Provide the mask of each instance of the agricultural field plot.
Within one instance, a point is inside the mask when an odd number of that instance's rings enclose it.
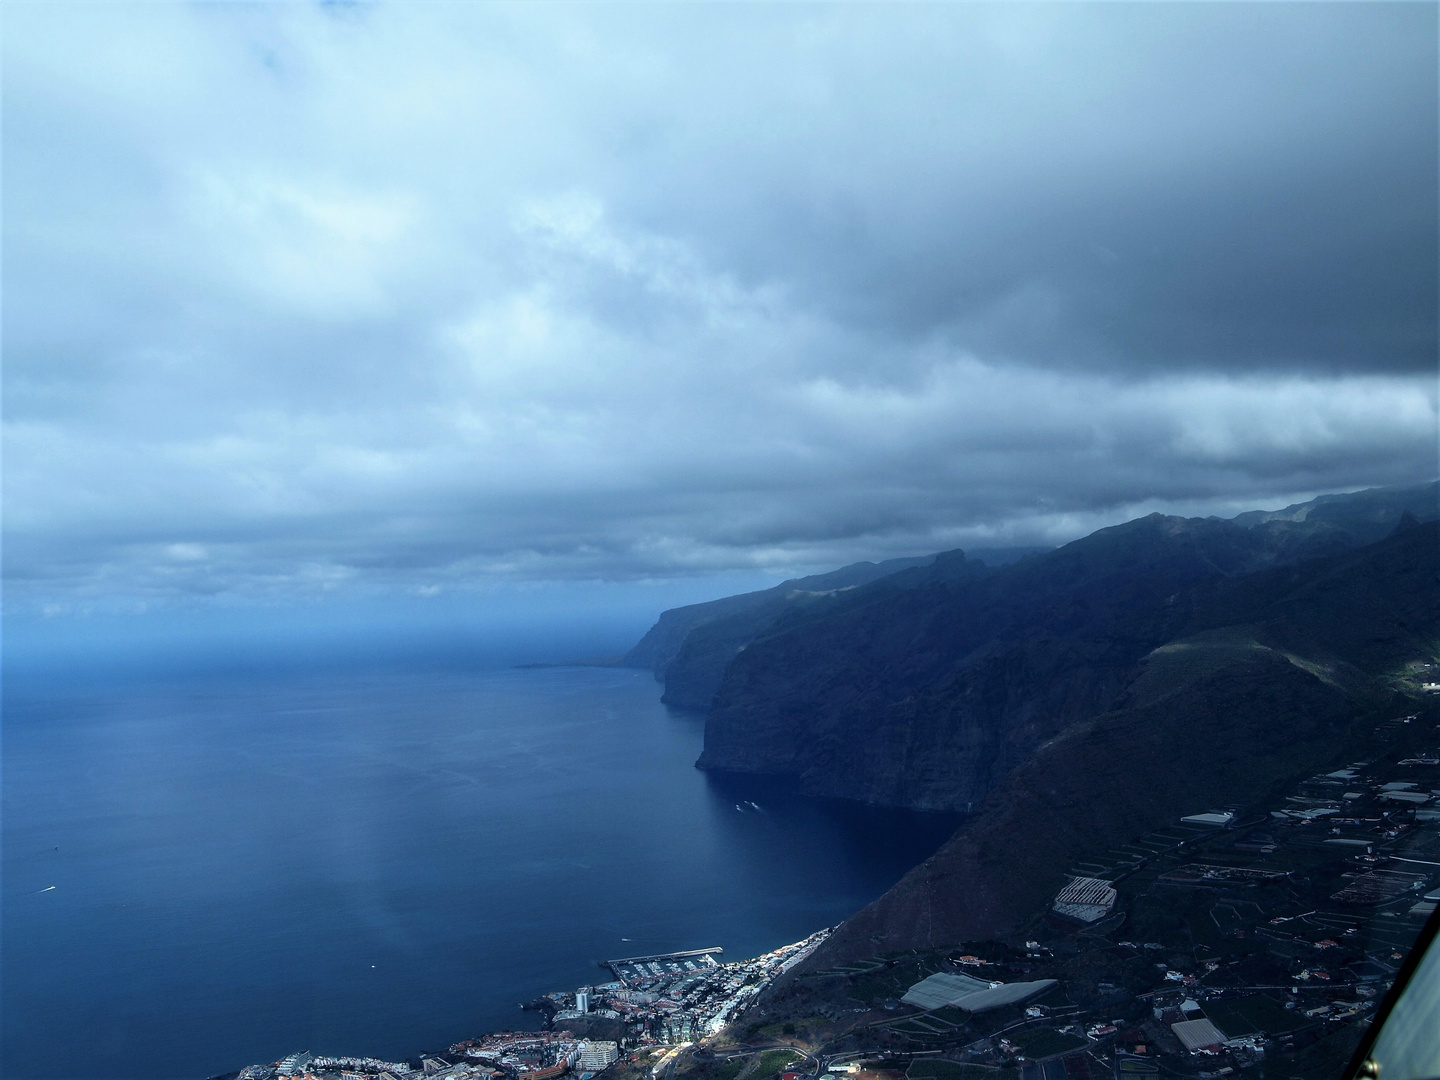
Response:
[[[923,1017],[915,1016],[887,1023],[883,1025],[891,1031],[916,1036],[930,1036],[934,1037],[947,1036],[951,1029],[934,1025],[926,1022]]]
[[[1257,1032],[1273,1035],[1295,1030],[1313,1023],[1298,1010],[1288,1010],[1272,998],[1262,995],[1240,998],[1226,998],[1208,1001],[1205,1006],[1206,1016],[1229,1037],[1234,1038]]]
[[[907,1071],[907,1080],[1018,1080],[1018,1070],[1011,1068],[996,1068],[973,1064],[958,1063],[940,1059],[927,1058],[914,1060]]]
[[[765,1080],[780,1073],[793,1063],[801,1060],[801,1055],[788,1047],[764,1052],[749,1061],[749,1067],[742,1075],[748,1080]]]
[[[686,1075],[692,1080],[735,1080],[751,1065],[751,1059],[744,1057],[737,1057],[728,1060],[720,1061],[697,1062],[696,1067],[688,1071]]]
[[[1089,1041],[1083,1035],[1061,1032],[1052,1028],[1038,1028],[1013,1032],[1007,1037],[1031,1060],[1041,1060],[1083,1048],[1089,1045]]]
[[[868,972],[850,977],[851,981],[848,996],[861,1003],[878,1004],[886,1000],[898,1000],[916,983],[928,976],[945,970],[940,957],[928,957],[915,962],[905,962],[892,966],[872,969]]]
[[[814,972],[804,973],[797,977],[804,979],[819,979],[846,976],[856,976],[883,969],[887,966],[888,961],[882,958],[872,958]]]

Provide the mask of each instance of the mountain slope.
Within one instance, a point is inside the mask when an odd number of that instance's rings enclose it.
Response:
[[[1067,866],[1188,814],[1224,804],[1254,804],[1298,779],[1364,747],[1378,715],[1416,707],[1414,698],[1400,694],[1390,676],[1408,660],[1437,658],[1435,635],[1440,622],[1440,534],[1434,524],[1407,529],[1360,551],[1205,587],[1193,599],[1186,629],[1197,631],[1150,653],[1111,711],[1073,725],[1043,745],[1001,781],[951,840],[883,897],[845,923],[810,964],[819,969],[855,958],[994,935],[1039,909],[1063,883]],[[1210,625],[1237,616],[1241,622]]]
[[[873,955],[993,936],[1041,908],[1066,882],[1065,870],[1077,860],[1191,814],[1229,803],[1247,803],[1272,790],[1279,780],[1312,771],[1344,749],[1352,733],[1346,726],[1355,709],[1348,696],[1273,654],[1261,653],[1194,681],[1180,700],[1106,714],[1066,730],[1008,776],[949,842],[878,900],[845,922],[814,963],[820,967]]]

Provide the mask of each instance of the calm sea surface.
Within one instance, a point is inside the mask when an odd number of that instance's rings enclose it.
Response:
[[[721,944],[733,958],[756,954],[836,922],[883,891],[950,834],[955,818],[868,810],[795,798],[773,784],[728,787],[691,767],[701,747],[702,721],[666,710],[650,673],[585,667],[479,672],[293,676],[44,690],[7,686],[3,730],[3,1074],[4,1078],[202,1078],[302,1049],[403,1058],[490,1030],[534,1026],[517,1002],[608,978],[595,963],[613,957]],[[743,797],[764,810],[736,810]]]

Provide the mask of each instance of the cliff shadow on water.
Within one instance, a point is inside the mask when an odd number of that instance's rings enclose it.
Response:
[[[820,832],[835,837],[838,857],[881,877],[892,876],[896,880],[936,852],[966,820],[967,815],[950,811],[928,811],[871,805],[847,799],[807,795],[798,792],[789,778],[707,770],[704,778],[715,812],[728,819],[736,835],[743,834],[747,843],[768,842],[771,857],[784,864],[789,848]]]

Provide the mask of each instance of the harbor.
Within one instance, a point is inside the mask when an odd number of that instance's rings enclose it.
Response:
[[[609,969],[617,980],[629,987],[637,987],[655,980],[671,976],[687,975],[706,968],[720,966],[714,957],[724,952],[722,947],[716,947],[604,961],[602,966]]]

